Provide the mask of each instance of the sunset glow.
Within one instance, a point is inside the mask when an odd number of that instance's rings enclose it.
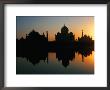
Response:
[[[61,29],[64,24],[68,27],[69,31],[69,32],[73,32],[74,35],[75,33],[75,39],[78,39],[76,38],[81,37],[82,33],[82,29],[84,33],[85,36],[85,34],[90,36],[94,41],[94,17],[92,16],[17,16],[16,18],[16,22],[17,38],[18,38],[24,37],[25,38],[28,33],[33,30],[33,29],[41,34],[43,34],[43,31],[46,36],[46,31],[48,31],[48,40],[51,41],[55,40],[55,35],[57,32],[61,32]]]

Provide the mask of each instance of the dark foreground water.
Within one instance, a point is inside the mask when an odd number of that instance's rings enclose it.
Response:
[[[16,74],[94,74],[94,51],[92,51],[90,55],[86,56],[83,55],[79,53],[77,53],[75,52],[72,56],[74,57],[66,56],[61,56],[63,55],[58,56],[55,52],[50,52],[48,53],[48,57],[45,59],[40,60],[38,61],[34,60],[32,61],[28,59],[30,58],[22,57],[17,57],[16,60]]]

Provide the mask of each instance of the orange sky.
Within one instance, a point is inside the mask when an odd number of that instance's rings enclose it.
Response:
[[[50,41],[56,40],[55,39],[55,35],[57,32],[61,32],[61,28],[65,25],[64,24],[68,27],[69,31],[69,32],[73,32],[74,35],[75,33],[75,39],[78,39],[76,38],[81,37],[82,32],[82,28],[84,33],[84,34],[88,35],[94,39],[94,17],[90,16],[17,16],[16,21],[17,37],[18,38],[25,37],[27,33],[28,34],[32,29],[34,29],[41,34],[42,34],[44,31],[45,35],[47,30],[49,34],[48,39]]]

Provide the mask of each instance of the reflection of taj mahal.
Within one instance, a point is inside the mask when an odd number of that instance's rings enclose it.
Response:
[[[64,25],[61,29],[61,34],[59,31],[56,36],[55,34],[55,40],[58,41],[66,41],[73,42],[75,39],[75,34],[74,36],[72,32],[69,32],[69,29]]]

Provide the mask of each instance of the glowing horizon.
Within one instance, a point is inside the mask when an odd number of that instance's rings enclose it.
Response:
[[[69,31],[69,32],[73,32],[74,35],[75,33],[75,38],[76,40],[79,36],[80,38],[82,34],[82,28],[85,36],[85,34],[90,36],[94,41],[94,17],[92,16],[17,16],[16,19],[16,24],[17,34],[17,38],[25,37],[23,38],[25,38],[28,33],[33,30],[33,29],[41,34],[43,34],[43,32],[44,32],[46,36],[46,31],[48,31],[48,40],[51,41],[55,40],[55,34],[57,34],[57,32],[61,32],[61,28],[65,25],[64,24],[68,27]]]

